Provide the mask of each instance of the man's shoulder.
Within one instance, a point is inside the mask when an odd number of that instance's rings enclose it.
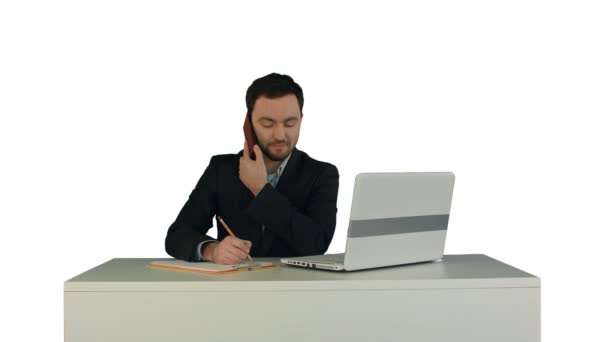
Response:
[[[306,168],[309,168],[315,170],[319,173],[329,172],[333,172],[337,173],[338,171],[336,166],[331,163],[313,158],[304,151],[299,150],[301,161],[301,165]]]
[[[220,164],[233,162],[235,160],[239,159],[241,155],[240,151],[239,153],[235,154],[236,153],[226,154],[222,154],[214,155],[211,157],[210,164],[215,163],[220,163]]]

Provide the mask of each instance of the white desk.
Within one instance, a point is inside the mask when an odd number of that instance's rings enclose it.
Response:
[[[190,341],[327,341],[498,341],[513,342],[540,341],[540,279],[484,255],[449,255],[439,262],[344,273],[281,266],[274,269],[225,275],[209,275],[152,268],[146,265],[153,259],[113,259],[65,282],[64,289],[65,341],[143,341],[147,342]],[[277,259],[257,259],[277,262]]]

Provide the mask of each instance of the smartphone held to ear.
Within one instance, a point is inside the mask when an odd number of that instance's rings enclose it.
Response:
[[[253,130],[253,126],[249,115],[247,115],[245,119],[245,122],[243,127],[244,131],[245,138],[250,155],[251,160],[255,160],[254,145],[257,144],[257,140],[255,134]]]

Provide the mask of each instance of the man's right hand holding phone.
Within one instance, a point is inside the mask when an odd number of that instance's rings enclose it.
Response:
[[[246,259],[250,251],[252,245],[251,241],[245,240],[230,236],[226,236],[221,242],[213,242],[205,243],[202,248],[203,249],[202,254],[204,259],[219,264],[239,264],[244,259]]]

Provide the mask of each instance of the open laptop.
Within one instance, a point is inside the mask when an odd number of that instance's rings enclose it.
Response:
[[[345,253],[302,257],[282,258],[281,262],[288,265],[337,271],[349,271],[438,260],[443,257],[455,178],[452,172],[405,172],[403,173],[359,173],[355,179]]]

